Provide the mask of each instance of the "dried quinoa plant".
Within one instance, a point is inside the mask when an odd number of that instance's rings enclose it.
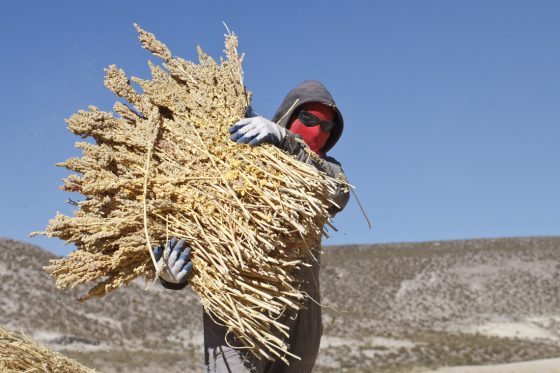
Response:
[[[85,373],[96,373],[96,370],[88,368],[69,358],[57,352],[52,351],[46,347],[42,346],[20,334],[10,331],[0,327],[0,372],[38,372],[48,373],[52,372]]]
[[[96,143],[79,142],[75,145],[83,151],[83,157],[70,159],[60,165],[78,173],[65,178],[62,189],[86,196],[72,217],[58,213],[42,234],[76,244],[77,249],[66,258],[54,260],[46,269],[57,281],[58,286],[67,287],[96,282],[85,298],[103,295],[141,275],[153,280],[158,274],[151,248],[171,237],[184,238],[192,247],[193,272],[188,282],[200,298],[207,312],[225,325],[243,345],[259,357],[285,359],[288,348],[282,335],[288,335],[288,328],[278,320],[287,309],[299,309],[306,295],[299,291],[295,273],[314,259],[312,253],[319,247],[324,225],[330,224],[327,210],[333,202],[329,198],[342,180],[336,180],[268,144],[253,148],[230,141],[228,127],[243,117],[251,96],[244,86],[242,76],[242,57],[237,54],[237,37],[230,32],[225,39],[225,58],[218,63],[198,48],[199,64],[172,55],[168,48],[151,34],[136,26],[142,46],[164,61],[163,67],[149,63],[152,80],[130,79],[143,90],[138,93],[122,70],[113,65],[106,69],[105,85],[128,103],[117,102],[113,108],[119,117],[91,106],[89,111],[81,111],[67,120],[69,129],[77,135],[94,139]]]

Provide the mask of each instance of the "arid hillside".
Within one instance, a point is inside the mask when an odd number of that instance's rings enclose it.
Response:
[[[560,237],[535,237],[375,245],[325,247],[322,259],[321,281],[324,310],[324,333],[317,372],[394,372],[453,365],[493,364],[560,357]],[[79,303],[75,302],[84,289],[69,292],[56,289],[54,282],[41,268],[54,256],[38,247],[7,239],[0,239],[0,325],[23,332],[38,341],[103,372],[183,372],[187,366],[195,372],[203,369],[201,306],[192,291],[168,291],[157,284],[135,283],[104,298]]]

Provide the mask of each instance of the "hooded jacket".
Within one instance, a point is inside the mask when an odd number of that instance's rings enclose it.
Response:
[[[280,126],[287,129],[287,134],[279,145],[279,147],[291,154],[296,156],[298,160],[311,164],[328,175],[334,178],[340,177],[342,173],[341,164],[332,157],[326,155],[329,150],[337,143],[344,129],[344,123],[343,118],[331,94],[319,81],[313,80],[308,80],[303,82],[289,92],[284,99],[272,120]],[[330,136],[322,149],[325,155],[321,162],[310,156],[308,147],[300,140],[299,136],[289,131],[289,127],[302,105],[309,102],[319,102],[332,108],[334,112],[334,119],[335,125],[331,130]],[[329,212],[333,215],[342,210],[347,204],[349,197],[348,189],[339,187],[336,193],[332,198],[336,205],[330,208]]]
[[[335,114],[334,117],[335,126],[331,131],[329,138],[322,150],[326,154],[338,141],[343,131],[344,125],[343,118],[331,94],[319,81],[313,80],[308,80],[303,82],[288,93],[273,117],[272,121],[285,128],[289,129],[289,125],[292,121],[294,115],[303,104],[310,102],[319,102],[332,108]]]
[[[320,249],[312,254],[316,260],[311,261],[309,266],[304,266],[295,274],[301,282],[299,290],[308,295],[303,304],[303,308],[296,312],[290,311],[283,315],[281,322],[289,328],[289,352],[301,358],[301,361],[287,356],[290,363],[289,367],[281,361],[255,360],[251,354],[228,346],[235,344],[235,339],[225,343],[224,338],[227,334],[225,328],[215,324],[205,312],[204,316],[206,372],[218,373],[227,372],[284,373],[310,373],[316,361],[323,329],[321,315],[319,274],[320,264]],[[343,176],[340,163],[326,154],[336,143],[340,137],[344,128],[343,118],[328,90],[319,81],[309,80],[300,84],[287,94],[272,120],[280,126],[287,129],[286,134],[279,145],[280,148],[293,155],[300,161],[310,164],[334,178]],[[311,150],[300,138],[288,129],[301,105],[309,102],[319,102],[332,107],[335,113],[334,119],[335,123],[328,140],[322,150],[325,155],[321,158],[310,155]],[[331,199],[336,203],[329,210],[332,216],[343,209],[348,202],[349,192],[346,188],[339,187]]]

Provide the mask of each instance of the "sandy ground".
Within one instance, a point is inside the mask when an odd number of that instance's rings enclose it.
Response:
[[[475,366],[468,366],[446,367],[440,368],[436,370],[424,371],[417,371],[417,373],[425,373],[429,372],[436,373],[560,373],[560,358],[550,359],[538,360],[515,363],[495,365]]]
[[[538,340],[547,340],[551,342],[560,342],[560,330],[555,330],[554,323],[559,323],[560,317],[556,315],[548,315],[539,317],[525,317],[518,321],[490,322],[475,326],[459,327],[458,330],[465,333],[478,333],[489,336],[493,336],[505,338],[518,338]]]

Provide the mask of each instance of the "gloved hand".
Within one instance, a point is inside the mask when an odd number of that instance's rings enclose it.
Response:
[[[154,256],[157,262],[158,268],[162,268],[160,274],[160,278],[165,282],[172,284],[186,284],[188,275],[192,269],[192,263],[190,258],[191,248],[186,244],[185,240],[179,240],[176,238],[171,238],[164,247],[160,245],[154,248]]]
[[[229,130],[231,134],[230,139],[240,144],[248,144],[251,146],[255,146],[264,143],[269,143],[278,146],[286,135],[286,129],[260,116],[255,116],[257,117],[245,118],[234,124]]]

